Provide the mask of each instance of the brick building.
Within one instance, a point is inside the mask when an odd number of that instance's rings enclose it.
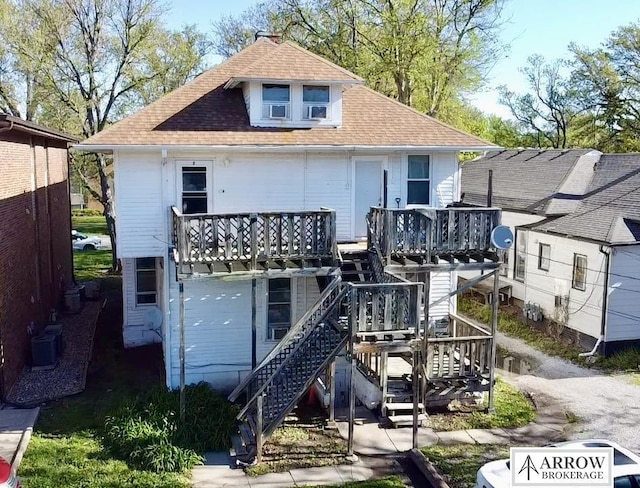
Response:
[[[38,327],[46,323],[52,309],[60,309],[65,286],[73,282],[69,190],[67,144],[75,141],[73,137],[8,115],[0,114],[0,373],[0,392],[4,398],[17,379],[22,369],[30,361],[30,339],[31,325]]]

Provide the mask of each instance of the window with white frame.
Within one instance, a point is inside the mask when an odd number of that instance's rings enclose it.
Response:
[[[515,253],[514,274],[514,278],[518,281],[524,281],[525,279],[526,257],[527,251],[526,234],[521,233],[516,230],[516,246]]]
[[[324,119],[328,118],[330,95],[330,86],[303,85],[303,119]]]
[[[573,270],[572,287],[578,290],[585,291],[586,289],[587,258],[585,255],[577,254],[574,253]]]
[[[539,245],[538,265],[538,269],[545,271],[549,271],[550,267],[550,259],[551,247],[549,244],[541,243]]]
[[[152,257],[148,257],[144,258],[135,258],[135,272],[136,294],[136,305],[153,305],[157,303],[157,291],[156,268],[156,258]]]
[[[183,166],[181,175],[182,181],[182,193],[181,197],[182,205],[182,213],[186,214],[207,213],[208,192],[207,191],[207,170],[206,166]]]
[[[430,202],[430,157],[427,155],[408,155],[408,176],[407,199],[407,205],[428,205]]]
[[[279,340],[283,338],[291,326],[292,311],[291,288],[291,278],[275,278],[268,280],[268,295],[267,318],[268,339],[273,340]]]
[[[263,114],[262,115],[264,119],[288,119],[290,116],[290,85],[274,84],[263,84],[262,87]]]

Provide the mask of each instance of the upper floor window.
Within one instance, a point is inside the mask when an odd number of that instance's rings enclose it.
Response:
[[[550,267],[550,262],[551,246],[547,244],[541,243],[539,245],[538,269],[545,271],[549,271]]]
[[[207,213],[207,203],[208,199],[207,192],[207,168],[202,166],[182,166],[182,213],[186,214]]]
[[[267,118],[288,119],[290,110],[290,85],[266,84],[262,84],[263,118]]]
[[[305,85],[303,88],[303,118],[308,119],[323,119],[328,118],[328,110],[330,98],[330,90],[329,86],[319,86]]]
[[[407,205],[428,205],[430,201],[430,159],[428,155],[408,155],[408,177],[407,200]]]

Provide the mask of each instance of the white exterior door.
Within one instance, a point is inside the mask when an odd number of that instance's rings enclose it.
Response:
[[[354,205],[353,218],[354,238],[358,239],[362,238],[366,238],[367,234],[366,216],[371,206],[379,206],[382,202],[382,180],[383,168],[387,158],[377,157],[372,157],[362,157],[354,158]]]

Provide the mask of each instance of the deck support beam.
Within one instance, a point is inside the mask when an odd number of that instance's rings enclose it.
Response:
[[[335,358],[330,364],[328,370],[327,378],[329,379],[329,391],[330,395],[329,406],[329,421],[334,423],[335,419],[335,381],[336,363]]]
[[[419,394],[419,373],[420,369],[419,364],[419,351],[413,351],[412,356],[413,362],[412,375],[413,397],[413,414],[412,437],[412,444],[413,448],[418,448],[418,439],[419,405],[420,401]]]
[[[257,463],[262,462],[263,446],[263,405],[264,395],[260,394],[256,399],[256,430],[255,434],[256,446],[256,459]]]
[[[180,420],[184,423],[185,419],[186,403],[185,392],[186,376],[185,361],[186,363],[185,355],[186,351],[185,342],[185,313],[184,290],[184,284],[181,280],[179,283],[179,305],[180,339],[179,357],[180,361]]]
[[[492,302],[491,329],[491,344],[490,367],[489,392],[489,405],[488,410],[491,415],[495,412],[495,407],[494,403],[495,399],[494,388],[497,344],[496,337],[498,320],[499,300],[499,274],[496,269],[494,276]]]

